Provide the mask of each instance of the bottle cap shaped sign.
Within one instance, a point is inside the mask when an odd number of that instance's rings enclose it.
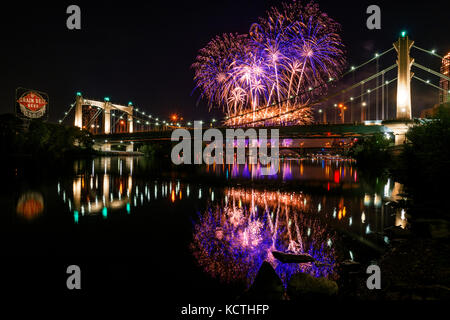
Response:
[[[34,119],[41,118],[47,115],[48,109],[48,98],[47,94],[34,90],[24,89],[20,88],[16,90],[16,112],[22,116]]]

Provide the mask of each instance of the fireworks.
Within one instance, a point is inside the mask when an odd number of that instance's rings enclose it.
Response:
[[[335,277],[335,249],[327,245],[327,240],[335,241],[335,235],[324,227],[317,218],[310,214],[311,210],[305,201],[309,196],[299,193],[261,191],[232,188],[226,190],[226,202],[224,207],[210,208],[200,217],[200,221],[196,225],[191,249],[198,262],[208,274],[225,282],[244,282],[248,287],[254,279],[263,261],[271,263],[277,273],[286,285],[292,275],[299,272],[306,272],[317,277],[322,276]],[[291,264],[278,262],[272,255],[273,250],[297,254],[308,253],[321,263]]]
[[[194,81],[201,92],[201,96],[208,100],[210,108],[219,106],[226,114],[225,125],[276,125],[307,124],[312,121],[312,111],[307,105],[314,97],[323,93],[331,79],[339,78],[345,64],[343,46],[338,32],[340,28],[339,24],[320,11],[317,4],[311,3],[305,6],[296,1],[287,4],[283,3],[280,9],[272,8],[267,12],[267,16],[252,25],[248,34],[226,34],[216,37],[200,50],[193,67],[195,71]]]

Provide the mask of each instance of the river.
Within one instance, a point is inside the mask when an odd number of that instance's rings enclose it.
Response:
[[[377,259],[390,240],[383,232],[384,228],[395,225],[406,226],[405,211],[391,208],[387,203],[398,198],[400,186],[386,177],[365,177],[350,159],[317,157],[301,159],[282,159],[277,175],[261,177],[259,165],[217,165],[179,168],[143,157],[99,157],[94,159],[76,160],[61,167],[28,170],[22,165],[9,166],[7,184],[2,187],[2,237],[6,244],[1,255],[23,274],[33,266],[47,277],[53,272],[59,272],[62,280],[65,276],[63,266],[77,263],[84,272],[84,289],[94,292],[122,292],[145,288],[179,299],[215,299],[236,297],[250,285],[263,261],[270,262],[285,285],[293,273],[304,272],[339,280],[342,262],[354,261],[366,264]],[[291,253],[308,253],[316,259],[316,263],[302,264],[281,263],[272,256],[271,251]],[[55,280],[48,285],[59,289],[63,284]]]

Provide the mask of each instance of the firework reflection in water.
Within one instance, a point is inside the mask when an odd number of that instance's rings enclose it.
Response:
[[[308,208],[309,197],[301,193],[260,191],[231,188],[225,191],[225,203],[223,207],[210,207],[200,218],[194,229],[194,235],[191,249],[200,266],[213,277],[227,283],[243,282],[248,286],[252,283],[261,265],[265,261],[269,262],[286,285],[292,275],[299,272],[305,272],[317,277],[323,276],[335,279],[337,276],[335,272],[335,255],[334,248],[327,243],[335,243],[335,236],[324,227]],[[289,253],[307,253],[314,257],[319,263],[298,264],[294,263],[281,263],[271,255],[273,250]]]
[[[310,124],[313,120],[312,110],[306,105],[314,98],[326,92],[329,83],[338,78],[342,73],[345,64],[344,47],[339,33],[340,25],[325,13],[321,12],[317,4],[313,3],[302,5],[299,0],[288,3],[283,3],[280,8],[272,7],[264,17],[259,18],[258,23],[252,24],[248,34],[223,34],[212,39],[204,48],[200,49],[195,61],[192,66],[195,72],[194,79],[202,97],[207,99],[210,107],[221,107],[227,116],[224,125],[235,126]]]

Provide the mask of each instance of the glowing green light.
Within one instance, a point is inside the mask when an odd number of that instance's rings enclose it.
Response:
[[[129,103],[128,101],[128,104],[129,106],[134,104],[130,101]]]
[[[406,31],[402,31],[401,33],[401,37],[405,37],[406,35]]]
[[[81,96],[81,92],[77,92],[76,94],[77,96]]]
[[[105,218],[107,218],[107,208],[105,207],[103,207],[102,212],[102,216]]]
[[[110,101],[110,98],[109,97],[105,97],[104,100],[105,101]]]
[[[130,203],[127,203],[126,206],[126,210],[129,215],[131,211],[131,208]]]
[[[78,224],[79,218],[79,213],[76,209],[74,212],[74,221],[77,225]]]

